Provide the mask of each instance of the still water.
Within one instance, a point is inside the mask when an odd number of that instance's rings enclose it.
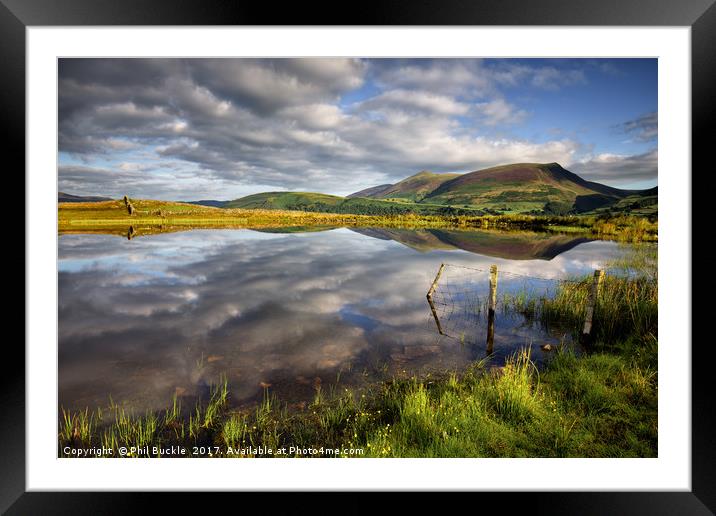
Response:
[[[485,326],[477,322],[465,335],[439,336],[425,295],[441,263],[454,264],[442,280],[447,289],[453,288],[457,299],[462,281],[487,286],[486,270],[494,263],[500,269],[499,292],[547,288],[557,279],[590,272],[621,256],[626,249],[616,243],[557,235],[430,230],[334,229],[323,231],[287,233],[245,230],[199,230],[126,239],[111,235],[64,234],[59,236],[59,406],[72,410],[107,406],[110,397],[139,411],[165,408],[175,394],[188,402],[207,395],[210,385],[226,374],[234,406],[248,406],[261,398],[267,388],[292,408],[312,399],[317,386],[360,386],[377,379],[433,371],[458,370],[486,355]],[[531,346],[533,359],[542,360],[540,345],[564,340],[564,331],[540,328],[519,316],[497,313],[493,361],[497,365],[518,348]],[[459,307],[446,307],[439,316],[449,319]]]

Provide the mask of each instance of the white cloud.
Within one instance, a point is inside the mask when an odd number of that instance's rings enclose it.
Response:
[[[499,98],[491,101],[475,104],[474,108],[479,117],[482,118],[487,125],[510,124],[514,124],[519,123],[527,117],[527,112],[517,108],[503,99]]]
[[[343,114],[338,106],[330,104],[307,104],[305,105],[288,107],[279,111],[278,115],[292,121],[295,121],[299,126],[307,129],[322,130],[334,128],[340,124],[343,119]]]
[[[359,104],[359,109],[385,111],[400,111],[410,113],[423,113],[447,116],[465,115],[471,107],[466,103],[459,102],[450,97],[423,91],[417,91],[401,89],[397,89],[382,93]]]
[[[363,81],[365,66],[359,59],[338,59],[307,58],[305,59],[278,59],[274,60],[238,59],[201,59],[189,61],[189,66],[194,69],[193,77],[203,85],[233,100],[249,106],[263,113],[271,113],[283,107],[335,99],[342,92],[359,87]]]
[[[469,60],[445,59],[447,60],[429,60],[419,64],[414,62],[387,66],[380,60],[374,62],[378,81],[388,89],[394,88],[411,89],[424,89],[444,95],[453,95],[469,93],[476,96],[481,96],[494,91],[494,86],[490,76],[483,68],[479,59]]]
[[[309,190],[345,194],[376,184],[394,182],[423,169],[442,171],[469,171],[500,164],[523,161],[577,163],[607,180],[609,171],[619,172],[605,156],[586,159],[578,156],[583,147],[577,140],[554,138],[538,142],[515,136],[512,131],[529,116],[527,110],[501,90],[524,83],[543,89],[578,83],[586,79],[581,71],[529,65],[488,65],[480,59],[396,60],[318,59],[246,59],[124,60],[82,59],[60,64],[59,92],[60,112],[59,148],[74,164],[64,162],[59,171],[60,185],[70,193],[116,195],[130,188],[141,195],[167,199],[232,198],[241,192],[255,192],[259,188],[278,190]],[[649,129],[649,118],[624,126],[624,130]],[[620,156],[636,170],[638,160]],[[639,174],[653,173],[653,169],[641,167]]]
[[[581,175],[586,179],[594,181],[608,181],[614,185],[634,183],[639,181],[656,180],[658,167],[658,152],[656,148],[645,153],[636,155],[624,155],[608,153],[603,153],[587,157],[571,165],[573,171]]]

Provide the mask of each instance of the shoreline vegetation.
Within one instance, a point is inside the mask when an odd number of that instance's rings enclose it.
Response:
[[[252,410],[230,409],[226,377],[213,386],[208,401],[186,408],[175,397],[166,411],[135,415],[110,400],[110,409],[72,413],[62,412],[58,439],[59,457],[77,457],[83,449],[102,447],[113,451],[104,456],[117,456],[120,446],[141,450],[127,456],[148,456],[140,451],[156,446],[173,449],[161,456],[191,456],[196,447],[210,450],[217,457],[269,457],[264,450],[289,450],[280,456],[402,457],[657,457],[658,285],[656,251],[652,246],[637,246],[630,257],[611,265],[630,274],[606,276],[594,311],[592,343],[580,354],[560,346],[539,370],[532,361],[528,349],[516,353],[503,364],[492,368],[488,359],[472,364],[465,372],[392,379],[357,390],[338,385],[328,393],[317,387],[313,401],[300,411],[291,411],[265,388],[263,401]],[[554,298],[539,303],[527,296],[516,296],[509,308],[548,324],[552,320],[566,321],[576,337],[580,332],[592,279],[587,276],[561,283]],[[304,454],[304,450],[334,450],[327,454]]]
[[[131,211],[123,200],[81,203],[58,203],[58,230],[62,233],[81,233],[102,232],[126,234],[129,227],[139,234],[146,234],[194,229],[298,227],[375,227],[417,229],[446,228],[465,229],[525,230],[564,233],[582,233],[595,238],[634,242],[658,241],[658,222],[649,218],[632,215],[515,215],[430,215],[410,213],[378,215],[230,208],[219,208],[186,203],[131,199]]]

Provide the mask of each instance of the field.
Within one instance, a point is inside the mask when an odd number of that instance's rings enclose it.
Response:
[[[314,226],[408,228],[452,228],[519,229],[541,231],[578,232],[602,238],[631,241],[656,241],[658,237],[658,224],[646,218],[626,215],[603,216],[458,215],[417,214],[413,212],[377,215],[367,215],[305,211],[232,208],[218,208],[185,203],[132,199],[133,212],[130,216],[123,200],[88,203],[60,203],[58,210],[58,230],[62,232],[88,232],[97,231],[127,233],[129,227],[138,234],[198,228],[264,228]],[[351,201],[365,201],[365,199],[347,199]],[[394,206],[400,204],[383,201]]]

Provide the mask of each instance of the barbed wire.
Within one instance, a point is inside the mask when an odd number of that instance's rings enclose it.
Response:
[[[542,281],[562,282],[579,283],[583,282],[585,279],[573,278],[549,278],[513,272],[500,269],[499,272],[500,275],[506,275]],[[446,267],[460,268],[477,272],[489,272],[489,270],[472,267],[459,264],[444,263],[443,265]]]
[[[461,342],[486,346],[489,306],[490,287],[489,278],[490,270],[458,264],[444,263],[440,275],[429,296],[430,313],[426,319],[425,331]],[[545,300],[555,297],[561,283],[581,283],[585,280],[542,277],[502,270],[498,270],[498,278],[502,277],[495,305],[500,340],[524,341],[528,336],[549,341],[551,330],[563,330],[571,321],[560,321],[553,318],[538,317]],[[505,282],[506,275],[509,279]]]

